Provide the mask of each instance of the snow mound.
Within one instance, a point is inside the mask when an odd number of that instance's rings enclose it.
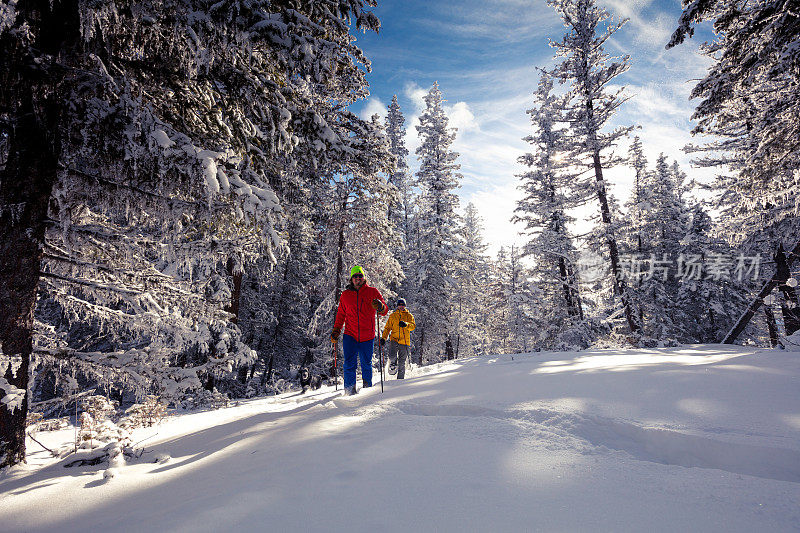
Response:
[[[125,529],[215,531],[219,530],[390,531],[428,530],[659,531],[795,531],[800,518],[800,353],[710,345],[666,348],[507,355],[461,360],[418,369],[406,379],[388,381],[349,397],[327,386],[307,396],[294,393],[245,401],[230,409],[173,416],[158,427],[158,436],[142,433],[155,460],[124,465],[125,483],[103,483],[103,488],[55,462],[11,474],[0,482],[0,493],[14,495],[0,505],[0,521],[9,531],[121,531]],[[104,477],[120,472],[109,465]]]

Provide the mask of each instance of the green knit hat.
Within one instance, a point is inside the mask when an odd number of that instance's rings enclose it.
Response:
[[[356,265],[351,268],[350,272],[350,276],[351,278],[356,274],[361,274],[365,277],[364,269],[360,266]]]

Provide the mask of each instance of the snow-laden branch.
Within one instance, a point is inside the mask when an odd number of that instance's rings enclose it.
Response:
[[[20,389],[8,382],[4,377],[0,377],[0,391],[6,393],[0,399],[0,404],[4,405],[13,413],[16,409],[21,408],[26,394],[25,389]]]

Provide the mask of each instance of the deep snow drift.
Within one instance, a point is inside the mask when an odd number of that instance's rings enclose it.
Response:
[[[143,462],[122,467],[114,478],[106,481],[98,467],[66,468],[50,459],[32,442],[30,465],[7,474],[0,484],[0,531],[349,531],[511,531],[797,531],[800,526],[800,353],[712,345],[666,349],[534,354],[463,360],[417,370],[405,382],[387,381],[384,395],[377,386],[346,399],[327,389],[305,396],[293,394],[251,401],[220,411],[174,416],[155,428],[138,430],[137,439],[149,437],[142,460],[152,461],[163,453],[172,457],[165,463]],[[38,435],[45,444],[72,438],[69,430]]]

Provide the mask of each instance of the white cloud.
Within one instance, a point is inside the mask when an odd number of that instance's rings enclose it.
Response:
[[[425,27],[438,34],[458,39],[479,39],[487,46],[512,42],[523,42],[545,37],[560,27],[560,20],[555,11],[547,6],[545,0],[496,0],[489,2],[482,0],[461,0],[457,2],[430,2],[430,16],[412,19],[414,24]]]
[[[415,113],[418,114],[424,110],[426,106],[424,99],[428,92],[428,89],[424,89],[414,82],[407,82],[404,87],[404,93],[407,98],[410,99],[415,107]]]
[[[651,82],[643,86],[628,85],[625,92],[633,96],[626,104],[627,109],[622,111],[633,116],[635,121],[637,117],[646,118],[649,123],[654,120],[687,123],[692,113],[693,107],[689,102],[688,98],[682,99],[676,95],[676,87],[668,84]]]
[[[474,128],[477,127],[474,116],[466,102],[458,102],[452,106],[445,106],[445,112],[448,118],[449,126],[453,128],[457,128],[458,132],[462,133]]]
[[[625,35],[633,35],[630,44],[636,50],[631,50],[627,44],[623,47],[625,53],[641,56],[646,55],[663,55],[664,48],[677,25],[677,14],[669,14],[651,7],[653,0],[604,0],[600,2],[616,20],[623,18],[629,19],[628,23],[617,35],[612,45],[620,46],[623,44],[617,39],[626,39]]]
[[[654,46],[662,49],[668,43],[673,31],[677,26],[677,22],[675,18],[664,13],[658,13],[654,19],[650,20],[639,19],[635,25],[637,33],[634,39],[637,44]]]
[[[599,3],[608,10],[613,15],[620,17],[624,17],[633,19],[638,18],[638,14],[645,8],[652,4],[654,0],[603,0]]]
[[[367,100],[367,102],[359,116],[364,120],[370,120],[374,114],[379,114],[382,124],[385,119],[387,114],[387,105],[378,98],[372,97]]]

